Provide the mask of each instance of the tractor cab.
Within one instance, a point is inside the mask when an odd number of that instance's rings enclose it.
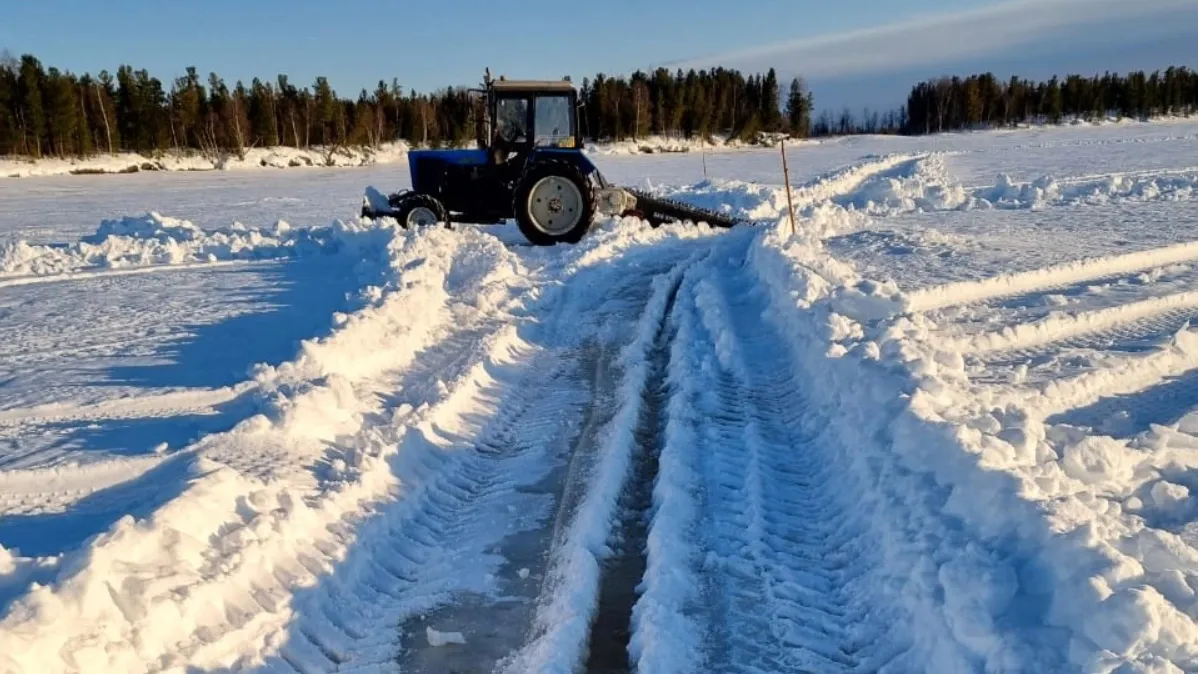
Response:
[[[578,132],[577,115],[578,102],[576,90],[569,81],[492,80],[487,76],[484,103],[486,112],[478,117],[484,121],[478,140],[479,146],[488,150],[489,160],[495,163],[505,163],[512,156],[524,158],[537,149],[581,149],[582,139]]]

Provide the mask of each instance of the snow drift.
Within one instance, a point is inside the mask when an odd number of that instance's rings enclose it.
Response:
[[[362,247],[377,246],[380,238],[390,237],[383,224],[338,221],[325,227],[309,228],[293,228],[282,220],[269,227],[251,227],[236,223],[226,228],[204,230],[185,220],[150,213],[142,216],[103,221],[96,232],[74,243],[62,245],[31,244],[21,241],[5,244],[0,249],[0,281],[108,270],[127,270],[140,267],[273,259],[342,252],[358,253]]]

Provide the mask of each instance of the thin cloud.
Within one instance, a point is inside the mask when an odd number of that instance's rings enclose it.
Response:
[[[808,78],[819,79],[904,70],[917,67],[972,59],[992,54],[999,54],[1028,45],[1040,44],[1065,32],[1074,33],[1093,27],[1116,27],[1125,21],[1134,20],[1141,27],[1152,24],[1143,20],[1155,17],[1163,34],[1183,29],[1192,31],[1198,39],[1198,0],[1017,0],[1000,5],[952,14],[920,17],[899,23],[842,33],[782,42],[670,64],[671,68],[699,68],[720,65],[752,70],[791,63]]]

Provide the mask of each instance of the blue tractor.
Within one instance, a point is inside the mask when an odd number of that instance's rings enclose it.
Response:
[[[687,221],[731,228],[736,221],[714,212],[609,184],[583,151],[583,138],[578,127],[578,95],[570,81],[493,80],[488,70],[478,100],[477,149],[420,150],[408,153],[412,189],[386,195],[368,188],[361,213],[368,218],[394,217],[405,228],[443,224],[499,224],[514,218],[525,238],[534,245],[575,243],[583,239],[597,214],[638,216],[656,226],[668,222]]]

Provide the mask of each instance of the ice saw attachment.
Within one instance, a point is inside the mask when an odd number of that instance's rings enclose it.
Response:
[[[702,208],[675,200],[655,196],[641,191],[624,188],[635,200],[635,205],[623,214],[637,216],[656,226],[669,223],[682,222],[705,223],[713,227],[730,228],[740,224],[737,220],[712,210]]]

